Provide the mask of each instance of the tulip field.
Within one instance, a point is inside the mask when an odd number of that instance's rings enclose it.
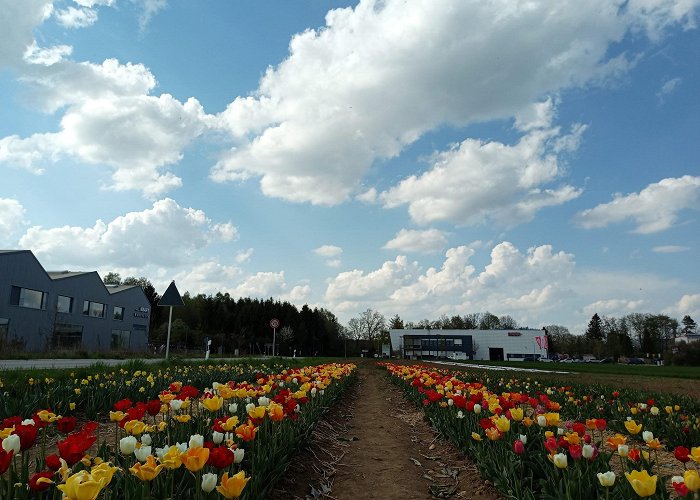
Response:
[[[484,479],[490,480],[504,497],[514,499],[614,499],[700,497],[700,404],[691,398],[587,385],[555,385],[538,381],[531,377],[509,378],[491,377],[481,372],[457,372],[425,366],[381,363],[393,381],[402,388],[406,397],[420,407],[433,426],[476,463]]]
[[[282,361],[266,364],[209,364],[132,370],[128,369],[84,371],[63,377],[36,374],[24,379],[0,380],[0,499],[55,499],[78,500],[110,499],[165,499],[264,498],[284,470],[302,441],[309,435],[315,424],[355,379],[355,365],[330,363],[316,366],[289,365]]]

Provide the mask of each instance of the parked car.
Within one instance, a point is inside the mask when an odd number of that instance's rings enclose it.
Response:
[[[615,362],[614,358],[610,357],[607,357],[600,360],[599,359],[599,363],[606,364],[610,364],[615,363]]]
[[[645,364],[645,362],[643,359],[639,358],[628,358],[627,363],[627,364],[631,364],[640,365]]]
[[[541,362],[554,362],[555,360],[550,358],[544,357],[543,357],[538,360]]]

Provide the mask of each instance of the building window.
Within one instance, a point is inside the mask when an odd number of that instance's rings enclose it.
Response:
[[[113,329],[111,333],[112,334],[111,349],[128,349],[130,342],[130,331],[124,330],[119,330]]]
[[[462,345],[462,339],[454,339],[454,345]]]
[[[51,347],[54,349],[63,349],[65,350],[80,349],[82,344],[82,340],[83,326],[78,325],[56,323],[51,340]]]
[[[117,320],[122,321],[124,318],[124,307],[114,306],[113,317],[114,320]]]
[[[73,297],[58,295],[57,304],[57,313],[73,313]]]
[[[106,306],[104,304],[85,300],[83,306],[83,315],[93,317],[100,318],[104,318]]]
[[[16,306],[34,309],[46,309],[48,293],[21,287],[11,286],[10,304]]]

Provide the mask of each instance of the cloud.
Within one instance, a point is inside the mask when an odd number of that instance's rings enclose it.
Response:
[[[460,126],[514,116],[533,101],[571,87],[602,84],[625,73],[635,63],[636,53],[617,53],[609,48],[630,34],[658,39],[672,25],[690,26],[698,2],[673,3],[659,0],[641,6],[634,2],[621,6],[608,0],[544,2],[453,2],[445,0],[363,0],[354,8],[335,9],[327,13],[325,27],[296,34],[291,41],[287,59],[266,71],[255,93],[234,99],[220,118],[239,145],[223,156],[210,174],[216,182],[237,181],[242,177],[259,177],[262,191],[268,196],[322,205],[340,204],[355,192],[368,168],[377,160],[395,157],[427,132],[445,124]],[[575,195],[573,189],[537,192],[519,212],[531,212],[539,206],[557,204]]]
[[[228,241],[236,229],[231,226],[222,232],[222,224],[213,223],[203,211],[179,206],[175,201],[166,198],[155,202],[152,207],[140,212],[130,212],[107,223],[99,220],[91,227],[66,226],[54,228],[30,227],[20,240],[20,245],[33,251],[41,261],[50,267],[90,269],[107,265],[139,268],[149,265],[172,267],[182,264],[213,241]]]
[[[656,246],[652,248],[652,251],[656,253],[675,253],[684,252],[690,250],[690,247],[686,246],[672,245],[664,245],[662,246]]]
[[[687,210],[700,210],[700,177],[687,175],[679,178],[666,178],[656,183],[651,184],[638,193],[633,193],[626,195],[616,194],[611,202],[598,205],[591,209],[584,210],[576,215],[575,222],[585,229],[605,227],[613,223],[618,223],[631,218],[637,225],[632,232],[640,234],[648,234],[667,230],[676,224],[680,212]]]
[[[253,248],[249,248],[245,250],[241,250],[237,252],[234,259],[237,263],[241,264],[249,261],[251,256],[253,255],[254,250]]]
[[[336,257],[342,254],[343,250],[340,247],[332,245],[324,245],[313,250],[315,254],[324,257]]]
[[[241,282],[230,289],[230,294],[235,297],[248,297],[266,299],[271,297],[296,304],[304,303],[308,300],[312,292],[311,287],[307,284],[294,285],[291,289],[286,282],[284,270],[278,272],[259,272],[244,278]]]
[[[56,16],[58,23],[68,28],[81,28],[93,25],[97,22],[98,15],[96,10],[89,8],[77,8],[70,6],[68,8],[56,11],[54,15]]]
[[[561,135],[558,128],[552,128],[548,121],[553,113],[552,104],[545,106],[535,105],[541,109],[527,122],[516,120],[517,127],[528,131],[515,145],[468,139],[448,150],[437,154],[430,170],[420,175],[412,175],[380,195],[385,207],[391,208],[408,203],[411,219],[420,224],[447,221],[463,226],[489,223],[493,222],[501,226],[509,227],[532,220],[537,212],[543,208],[562,204],[579,196],[581,190],[565,184],[554,187],[546,187],[562,176],[562,170],[555,148],[562,147],[567,137]],[[570,136],[580,136],[586,127],[577,126]],[[577,148],[578,139],[570,139],[566,148]]]
[[[662,104],[667,96],[674,92],[682,82],[682,78],[677,77],[665,81],[661,88],[657,94],[657,98],[659,99],[659,103]]]
[[[631,313],[640,311],[644,304],[643,300],[610,299],[609,299],[605,300],[599,300],[585,306],[583,310],[586,314],[591,315],[596,314],[610,316],[624,316]]]
[[[24,219],[26,211],[20,202],[14,199],[8,198],[0,198],[0,242],[5,241],[10,244],[12,244],[11,236],[15,234],[25,223]]]
[[[139,26],[141,31],[145,30],[152,19],[157,13],[167,7],[168,0],[130,0],[134,3],[141,6],[142,11],[139,17]]]
[[[678,302],[670,306],[663,311],[666,314],[675,315],[681,318],[686,315],[689,315],[697,320],[700,315],[700,294],[687,294],[682,296]]]
[[[73,48],[67,45],[39,47],[32,32],[54,13],[68,23],[80,24],[78,11],[85,13],[82,19],[86,22],[98,6],[112,6],[113,0],[79,0],[77,10],[55,10],[51,1],[26,0],[21,2],[10,2],[0,22],[3,41],[0,47],[0,67],[11,66],[26,89],[27,100],[46,113],[61,112],[58,132],[39,132],[26,137],[15,135],[0,137],[0,164],[22,168],[39,175],[51,164],[66,159],[109,168],[112,172],[112,178],[107,187],[116,190],[139,189],[147,198],[156,199],[168,191],[181,186],[181,179],[165,169],[181,160],[185,147],[215,124],[215,118],[207,115],[198,101],[192,98],[182,103],[168,94],[157,96],[149,95],[156,85],[156,79],[145,66],[128,62],[123,64],[115,59],[107,59],[100,64],[68,60]],[[144,11],[153,13],[166,3],[143,0]]]
[[[224,265],[215,260],[197,263],[173,275],[167,274],[178,283],[178,289],[188,291],[193,295],[198,294],[213,295],[229,288],[232,281],[240,278],[242,274],[241,269],[235,266]],[[166,279],[162,284],[164,290],[170,282]]]
[[[443,231],[437,229],[415,230],[401,229],[392,240],[388,241],[382,248],[390,250],[397,250],[401,252],[412,253],[432,253],[441,251],[447,244],[447,234]]]

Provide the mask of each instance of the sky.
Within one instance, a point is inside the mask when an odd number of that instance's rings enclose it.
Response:
[[[700,29],[700,0],[362,0],[181,1],[165,0],[0,0],[0,249],[31,249],[47,270],[95,270],[149,278],[161,294],[173,279],[181,292],[278,299],[330,310],[344,324],[368,308],[409,321],[488,311],[533,328],[557,323],[581,334],[593,314],[618,317],[635,312],[700,317]]]

